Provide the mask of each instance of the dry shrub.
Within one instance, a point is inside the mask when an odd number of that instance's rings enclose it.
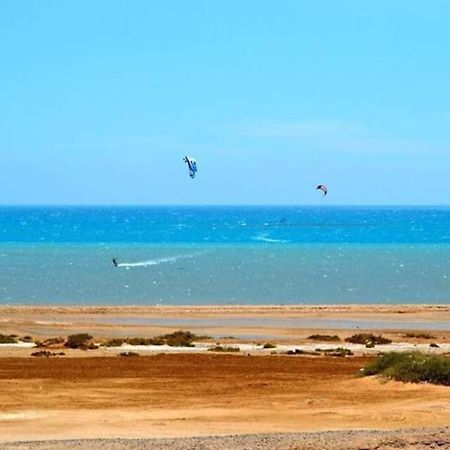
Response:
[[[11,336],[0,334],[0,344],[13,344],[18,343],[17,339],[13,336]]]
[[[273,349],[277,347],[275,344],[269,343],[265,343],[267,344],[264,344],[263,348],[266,349]]]
[[[315,334],[310,336],[306,339],[312,340],[319,341],[339,342],[341,339],[336,335],[329,335]]]
[[[222,352],[233,353],[240,352],[240,349],[236,347],[224,347],[220,345],[215,345],[217,346],[208,348],[208,351],[215,352]]]
[[[392,340],[382,337],[381,335],[377,336],[373,334],[369,333],[359,333],[361,334],[356,334],[344,340],[349,343],[368,345],[371,346],[372,344],[375,345],[389,344],[392,343]]]
[[[91,345],[92,336],[86,333],[78,333],[80,334],[69,335],[64,345],[66,347],[74,349],[79,349],[88,350]]]
[[[49,357],[64,356],[65,354],[64,352],[60,352],[56,353],[57,352],[51,352],[47,350],[40,350],[42,351],[37,351],[32,353],[31,356],[36,357]]]

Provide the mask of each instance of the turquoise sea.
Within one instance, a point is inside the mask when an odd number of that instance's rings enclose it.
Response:
[[[450,208],[444,207],[229,207],[0,207],[0,304],[237,304],[424,303],[448,303],[450,299]],[[118,258],[119,267],[112,265],[112,257]]]

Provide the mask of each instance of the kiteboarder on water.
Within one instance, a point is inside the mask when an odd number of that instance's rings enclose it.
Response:
[[[113,258],[112,260],[112,264],[116,267],[118,267],[118,263],[116,258]]]

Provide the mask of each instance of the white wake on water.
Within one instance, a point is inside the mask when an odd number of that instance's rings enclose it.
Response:
[[[185,254],[172,256],[168,257],[164,257],[147,260],[128,263],[126,262],[117,264],[117,267],[130,268],[136,267],[140,267],[157,266],[161,264],[166,263],[174,262],[181,259],[191,259],[206,252],[196,252],[198,253]]]
[[[266,234],[263,234],[259,235],[252,237],[253,240],[268,243],[287,243],[290,241],[279,239],[271,238]]]

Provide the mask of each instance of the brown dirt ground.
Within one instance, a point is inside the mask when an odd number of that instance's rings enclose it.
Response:
[[[368,362],[368,358],[312,358],[297,356],[246,356],[240,355],[164,354],[134,358],[109,357],[57,359],[0,358],[0,440],[54,439],[114,437],[163,437],[351,429],[391,429],[407,427],[444,426],[450,424],[450,388],[439,386],[404,384],[392,382],[382,383],[378,379],[357,377],[359,369]]]

